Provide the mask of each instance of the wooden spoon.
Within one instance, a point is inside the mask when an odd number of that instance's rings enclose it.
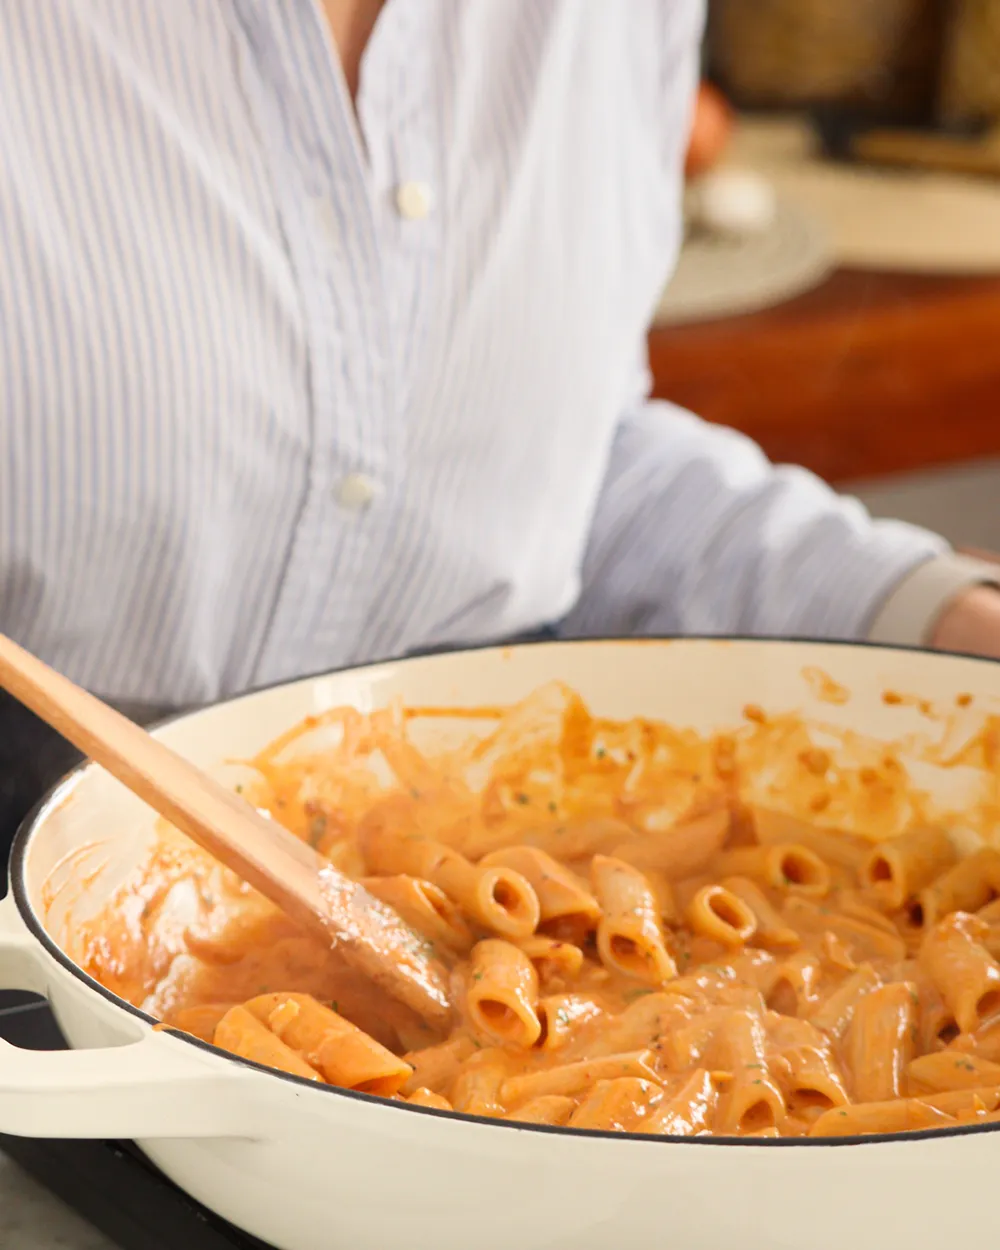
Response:
[[[444,1029],[450,1018],[446,970],[430,955],[427,945],[397,914],[280,825],[259,814],[250,804],[212,779],[147,732],[0,634],[0,685],[184,833],[282,909],[298,926],[317,932],[355,968],[434,1027]]]

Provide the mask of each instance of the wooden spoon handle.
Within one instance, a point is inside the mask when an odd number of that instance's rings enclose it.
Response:
[[[295,836],[110,707],[58,673],[0,633],[0,685],[194,841],[261,892],[302,926],[319,932],[355,966],[384,989],[433,1024],[443,1026],[450,1015],[446,973],[412,931],[390,908],[377,900]]]

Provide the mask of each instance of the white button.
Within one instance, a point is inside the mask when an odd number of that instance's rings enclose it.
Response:
[[[398,211],[405,218],[411,220],[422,220],[428,216],[433,206],[433,193],[427,184],[417,181],[408,181],[397,186],[395,198]]]
[[[379,488],[377,483],[371,478],[366,475],[358,473],[346,476],[338,485],[336,495],[339,503],[346,509],[353,512],[360,512],[367,508],[373,501],[378,493]]]

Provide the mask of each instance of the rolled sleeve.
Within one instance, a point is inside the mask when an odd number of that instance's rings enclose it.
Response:
[[[948,545],[938,536],[901,522],[875,521],[858,501],[840,496],[807,470],[773,466],[755,443],[734,431],[709,424],[669,404],[653,400],[638,407],[619,427],[596,508],[582,572],[580,601],[563,624],[563,632],[571,635],[688,633],[804,636],[855,639],[884,631],[887,611],[890,630],[906,610],[890,607],[915,572],[947,558]]]
[[[950,552],[946,552],[922,563],[910,572],[889,592],[876,614],[868,632],[870,641],[900,645],[926,645],[932,638],[936,625],[947,608],[964,592],[976,586],[987,585],[1000,588],[1000,565]]]

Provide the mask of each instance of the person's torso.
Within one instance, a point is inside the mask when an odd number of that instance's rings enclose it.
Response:
[[[428,642],[509,634],[558,617],[571,605],[591,511],[619,411],[635,395],[644,327],[679,240],[678,182],[661,114],[667,24],[695,27],[696,0],[476,0],[388,0],[364,59],[358,108],[361,138],[317,7],[309,0],[9,0],[0,22],[0,626],[81,681],[109,695],[187,702]]]

